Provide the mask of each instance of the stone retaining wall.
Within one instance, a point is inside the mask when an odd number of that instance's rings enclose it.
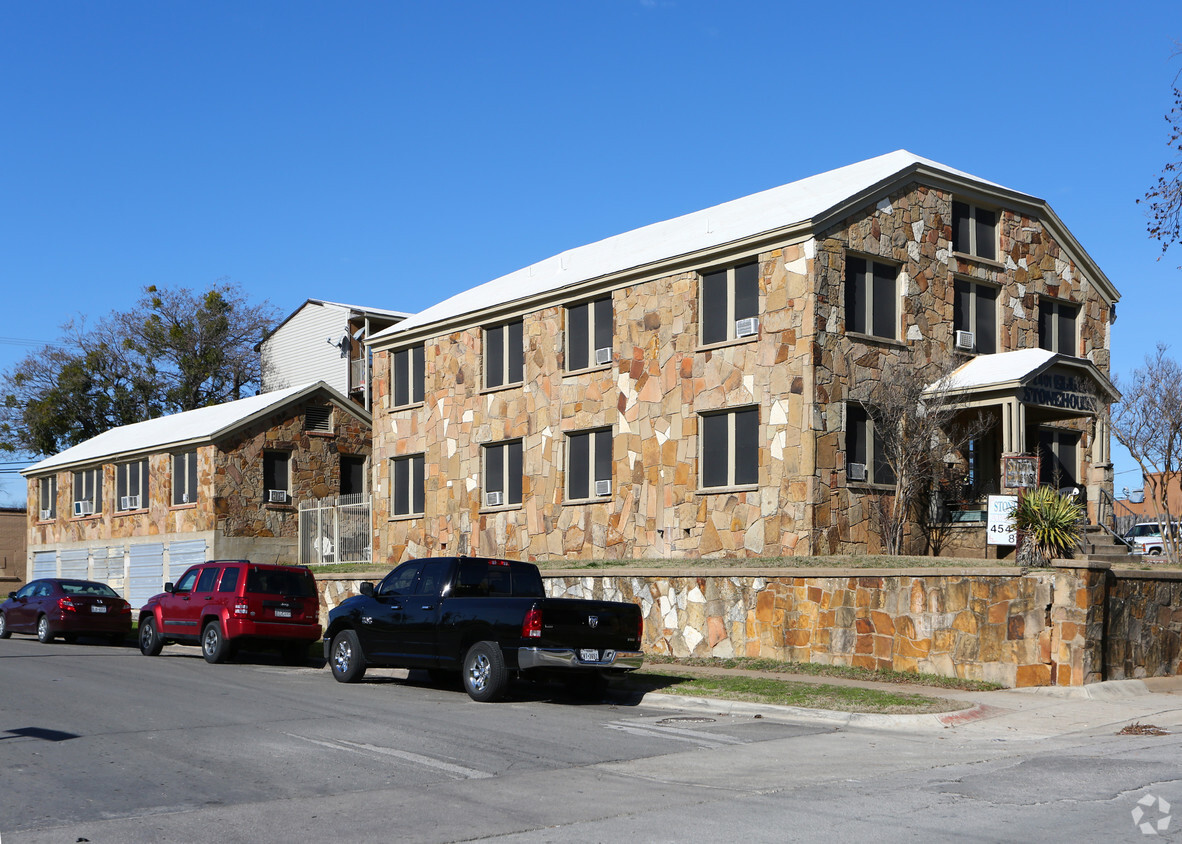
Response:
[[[1114,572],[1108,587],[1105,640],[1105,657],[1106,679],[1131,679],[1161,676],[1173,676],[1182,673],[1182,572],[1141,573],[1137,572]]]

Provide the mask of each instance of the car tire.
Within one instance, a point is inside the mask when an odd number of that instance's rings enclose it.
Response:
[[[154,617],[148,616],[140,621],[138,639],[141,653],[147,656],[156,656],[160,654],[163,648],[164,642],[158,631]]]
[[[4,613],[0,611],[0,639],[7,639],[11,637],[11,632],[8,628],[6,618]]]
[[[334,636],[330,649],[329,665],[333,676],[337,681],[344,683],[352,683],[360,681],[363,677],[367,667],[357,634],[352,630],[342,630]]]
[[[462,673],[464,687],[469,696],[477,702],[490,702],[500,699],[505,693],[508,681],[508,675],[500,648],[495,642],[483,641],[475,644],[465,654]]]
[[[226,661],[230,653],[229,643],[222,631],[219,622],[211,619],[203,628],[201,638],[201,647],[203,656],[208,663],[218,664]]]
[[[288,665],[295,666],[300,666],[307,663],[309,646],[307,642],[302,641],[284,643],[281,647],[281,657],[283,662]]]
[[[47,616],[43,614],[38,617],[36,632],[37,637],[39,642],[46,644],[52,643],[55,639],[55,635],[50,628]]]

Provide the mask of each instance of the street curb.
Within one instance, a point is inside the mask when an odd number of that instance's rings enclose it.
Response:
[[[965,709],[942,713],[892,714],[845,712],[769,704],[657,693],[646,693],[641,700],[641,704],[667,709],[685,709],[722,715],[798,721],[805,720],[830,725],[886,729],[914,729],[918,727],[941,729],[955,727],[998,714],[1005,710],[983,704],[973,704]]]

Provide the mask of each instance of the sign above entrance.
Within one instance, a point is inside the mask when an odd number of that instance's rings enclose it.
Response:
[[[1056,367],[1036,375],[1029,380],[1023,383],[1019,396],[1021,403],[1091,414],[1095,412],[1097,401],[1096,395],[1089,385],[1089,379],[1079,374]]]

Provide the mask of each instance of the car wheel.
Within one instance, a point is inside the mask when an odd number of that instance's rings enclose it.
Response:
[[[6,617],[4,613],[0,612],[0,639],[5,639],[10,638],[11,632],[7,627]]]
[[[284,643],[281,647],[281,656],[284,663],[288,665],[297,666],[303,665],[307,662],[309,645],[306,642],[302,641]]]
[[[222,663],[229,657],[229,646],[228,641],[221,631],[219,622],[214,620],[207,623],[202,633],[201,640],[202,652],[206,661],[212,664]]]
[[[352,630],[343,630],[333,638],[330,653],[329,665],[335,679],[343,683],[352,683],[361,680],[366,670],[366,662],[356,632]]]
[[[471,698],[479,702],[492,702],[502,697],[506,689],[508,677],[500,647],[494,642],[484,641],[473,645],[465,655],[462,674],[465,689]]]
[[[55,635],[50,629],[48,619],[46,615],[43,614],[39,616],[37,624],[37,637],[40,642],[44,644],[50,643],[54,641]]]
[[[141,620],[139,627],[139,644],[141,652],[147,656],[156,656],[160,654],[164,643],[157,630],[156,623],[153,617],[149,616]]]

